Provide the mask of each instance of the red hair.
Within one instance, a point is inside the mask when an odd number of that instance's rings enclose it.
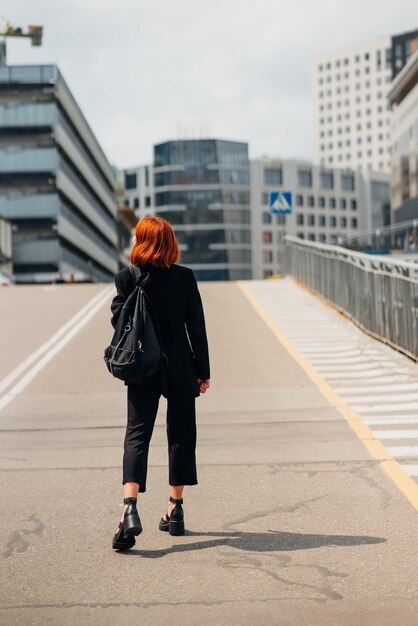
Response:
[[[132,264],[144,265],[149,264],[155,267],[161,267],[168,268],[180,259],[180,253],[178,243],[173,230],[168,221],[161,217],[146,216],[137,223],[135,230],[136,241],[131,251],[130,260]]]

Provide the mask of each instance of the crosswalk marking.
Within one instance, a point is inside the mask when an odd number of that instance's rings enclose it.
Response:
[[[391,348],[372,339],[358,328],[342,318],[329,307],[323,305],[319,299],[299,287],[289,279],[278,281],[254,281],[245,283],[245,288],[303,357],[308,360],[318,373],[363,420],[372,430],[373,436],[383,444],[390,455],[397,459],[404,472],[418,483],[418,445],[414,445],[414,440],[418,440],[418,367],[411,361]],[[400,441],[398,446],[384,444],[393,441]]]

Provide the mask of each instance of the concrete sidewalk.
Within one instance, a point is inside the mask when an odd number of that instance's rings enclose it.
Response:
[[[155,429],[150,458],[148,491],[141,499],[139,508],[144,530],[132,552],[113,553],[111,540],[120,516],[122,451],[125,421],[125,387],[108,375],[101,357],[111,333],[107,304],[0,413],[1,547],[0,623],[7,625],[40,624],[169,624],[261,624],[329,626],[418,625],[416,512],[381,469],[336,410],[327,401],[278,341],[235,283],[202,284],[201,289],[207,314],[213,372],[213,389],[198,400],[199,438],[198,450],[199,485],[185,491],[186,536],[175,538],[158,531],[158,522],[166,506],[167,482],[164,403]],[[15,300],[32,312],[33,329],[66,320],[62,295],[69,286],[57,286],[50,294],[51,308],[31,307],[32,290],[10,289],[0,304],[3,324],[0,333],[1,346],[13,336],[24,359],[25,342],[19,321],[13,314]],[[97,286],[71,286],[80,307],[101,289]]]

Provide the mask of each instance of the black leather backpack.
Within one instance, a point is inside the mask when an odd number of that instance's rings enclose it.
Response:
[[[168,360],[163,350],[158,322],[149,299],[143,287],[150,281],[150,273],[142,273],[139,267],[130,265],[129,269],[135,283],[135,287],[123,306],[110,344],[105,350],[103,358],[110,373],[115,377],[131,384],[140,384],[147,378],[158,371],[167,367]]]

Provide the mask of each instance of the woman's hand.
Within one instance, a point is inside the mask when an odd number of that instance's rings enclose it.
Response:
[[[210,385],[210,379],[203,380],[199,378],[198,377],[199,390],[201,394],[203,394],[209,389]]]

